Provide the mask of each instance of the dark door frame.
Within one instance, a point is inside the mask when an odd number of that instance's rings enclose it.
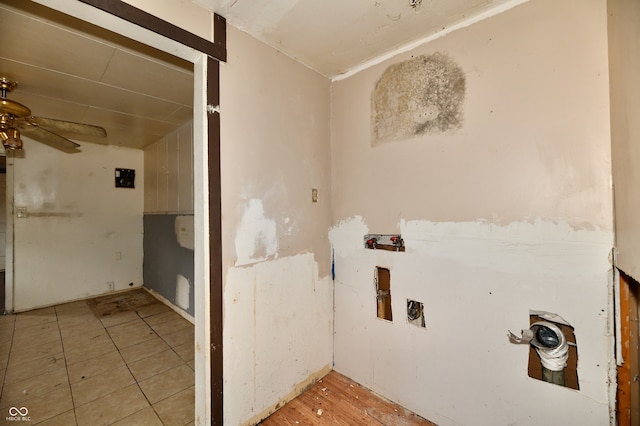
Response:
[[[223,400],[222,303],[223,299],[222,288],[221,208],[220,159],[220,115],[217,107],[207,114],[208,143],[209,229],[210,274],[209,279],[210,301],[210,335],[211,425],[223,425]],[[214,42],[209,41],[168,22],[119,0],[77,0],[199,51],[207,55],[207,106],[220,106],[220,84],[219,61],[226,61],[226,19],[214,13]]]

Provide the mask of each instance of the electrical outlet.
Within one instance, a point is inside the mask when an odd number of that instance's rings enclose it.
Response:
[[[17,218],[26,218],[27,216],[27,207],[16,207],[16,214]]]
[[[114,282],[110,281],[111,282],[107,282],[108,291],[114,291],[115,287]]]

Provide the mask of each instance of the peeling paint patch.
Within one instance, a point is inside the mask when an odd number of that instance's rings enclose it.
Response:
[[[236,231],[235,244],[237,260],[236,261],[236,266],[249,264],[265,260],[277,254],[278,245],[277,241],[276,224],[275,220],[266,218],[262,200],[254,199],[250,199],[244,211],[242,218]]]
[[[193,216],[186,215],[184,216],[177,216],[175,220],[175,229],[177,241],[180,246],[194,251],[195,244],[194,235],[194,221]]]
[[[176,303],[179,307],[186,311],[189,309],[189,303],[190,285],[188,279],[182,275],[178,274],[176,278],[176,293],[175,297]]]
[[[443,53],[437,52],[430,55],[423,55],[393,65],[387,68],[377,83],[372,94],[372,115],[371,119],[372,131],[372,146],[422,135],[442,133],[456,130],[462,127],[463,117],[463,104],[466,87],[465,74],[455,61]]]

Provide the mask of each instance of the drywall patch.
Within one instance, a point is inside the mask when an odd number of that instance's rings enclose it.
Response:
[[[515,222],[502,226],[483,221],[471,222],[460,222],[400,221],[400,227],[403,238],[415,253],[443,259],[455,259],[470,266],[507,273],[527,273],[533,265],[532,259],[536,259],[536,268],[541,275],[564,276],[573,280],[593,272],[584,267],[585,262],[590,262],[594,265],[599,265],[603,259],[607,262],[609,252],[614,242],[611,231],[575,229],[567,223],[538,219],[532,222]]]
[[[276,235],[276,224],[275,220],[266,218],[262,200],[254,199],[250,199],[244,211],[242,218],[236,231],[235,245],[237,258],[236,262],[236,266],[254,263],[265,260],[272,256],[276,255],[278,247]]]
[[[335,226],[329,230],[329,239],[336,255],[344,257],[348,256],[354,253],[359,253],[362,249],[362,236],[368,233],[368,228],[361,216],[355,216],[341,221]]]
[[[225,406],[225,422],[235,425],[256,424],[248,421],[261,415],[279,402],[284,401],[294,388],[332,363],[333,345],[333,287],[330,277],[319,277],[319,265],[311,252],[238,267],[227,268],[224,288],[225,328],[223,350],[225,394],[234,395]]]
[[[430,55],[423,55],[393,65],[387,68],[377,83],[372,94],[372,138],[371,145],[375,146],[383,143],[400,140],[420,135],[441,133],[458,129],[462,126],[463,114],[462,110],[466,87],[466,82],[464,73],[454,60],[443,53],[437,52]]]

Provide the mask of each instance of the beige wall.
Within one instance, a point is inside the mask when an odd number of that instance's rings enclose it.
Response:
[[[533,0],[511,10],[455,32],[333,84],[331,106],[332,189],[335,226],[330,235],[336,253],[335,338],[335,369],[439,424],[608,424],[610,391],[607,386],[612,346],[608,292],[610,272],[608,257],[613,242],[608,95],[607,20],[605,0],[567,1]],[[430,133],[371,146],[371,96],[377,81],[389,66],[435,52],[444,53],[462,68],[466,78],[462,128]],[[527,327],[530,309],[541,309],[559,314],[574,326],[578,342],[580,391],[576,392],[527,377],[528,347],[510,344],[505,333]],[[375,266],[390,268],[394,322],[376,319]],[[366,233],[401,233],[408,247],[405,253],[363,250],[362,237]],[[407,299],[425,303],[426,330],[407,323]]]
[[[615,196],[616,246],[618,250],[617,266],[635,279],[640,281],[640,214],[640,194],[638,190],[640,186],[639,160],[640,156],[640,121],[637,117],[640,113],[640,52],[638,48],[640,37],[640,3],[632,0],[610,0],[608,4],[609,14],[609,45],[611,96],[611,134],[613,150],[613,165]]]
[[[332,358],[332,284],[329,275],[331,254],[326,234],[330,226],[329,109],[329,81],[316,73],[228,25],[228,62],[221,65],[222,190],[224,293],[224,360],[225,424],[238,425],[251,419],[258,420],[284,398],[301,389],[297,386],[331,367]],[[319,203],[311,202],[312,187],[319,190]]]
[[[80,153],[71,155],[62,153],[37,142],[25,139],[24,158],[14,159],[14,206],[27,208],[27,218],[14,218],[14,309],[19,311],[74,300],[108,292],[108,283],[113,281],[115,291],[142,284],[142,243],[143,173],[143,151],[84,143]],[[135,189],[115,188],[115,168],[135,169],[138,176]]]

